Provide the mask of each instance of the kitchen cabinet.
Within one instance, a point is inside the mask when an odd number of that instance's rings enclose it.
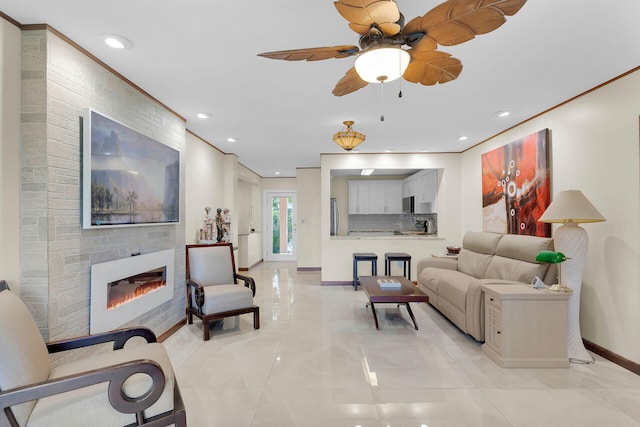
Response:
[[[349,214],[364,214],[368,213],[368,201],[369,195],[368,190],[368,186],[366,181],[348,181],[349,199]]]
[[[407,197],[414,196],[415,208],[415,213],[437,213],[437,194],[438,170],[427,169],[417,173],[405,179],[403,183],[403,197]]]
[[[398,180],[399,181],[370,181],[368,184],[368,192],[369,196],[367,213],[372,214],[402,214],[402,199],[401,195],[402,189],[402,182]]]
[[[349,214],[402,214],[402,181],[398,180],[371,180],[369,181],[362,180],[358,181],[349,181]]]
[[[402,189],[402,197],[404,198],[412,196],[415,196],[415,178],[411,176],[403,180]]]

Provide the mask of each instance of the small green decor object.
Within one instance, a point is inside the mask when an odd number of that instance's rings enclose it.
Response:
[[[537,262],[553,264],[558,264],[558,276],[559,282],[561,279],[560,268],[560,264],[570,258],[566,257],[562,252],[559,252],[547,250],[543,250],[538,253],[536,257]],[[549,291],[562,292],[573,292],[572,289],[559,283],[558,284],[554,284],[547,288]]]
[[[536,257],[536,262],[547,263],[551,263],[555,264],[560,263],[568,259],[563,253],[547,250],[543,250],[538,253]]]

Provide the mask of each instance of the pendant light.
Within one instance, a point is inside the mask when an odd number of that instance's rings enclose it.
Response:
[[[354,121],[349,120],[342,122],[345,126],[342,131],[335,133],[333,137],[334,142],[347,151],[350,151],[360,144],[366,139],[366,135],[356,132],[352,128]]]

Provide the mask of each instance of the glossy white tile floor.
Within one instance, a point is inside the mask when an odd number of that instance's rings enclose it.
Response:
[[[321,426],[369,427],[512,426],[520,427],[587,426],[640,426],[640,377],[598,356],[592,365],[572,365],[567,369],[501,369],[481,352],[479,344],[462,333],[427,304],[411,304],[420,329],[415,331],[403,306],[398,310],[394,305],[382,305],[377,308],[382,330],[376,330],[363,291],[344,286],[320,286],[320,272],[297,272],[295,263],[263,263],[248,272],[257,282],[256,302],[261,309],[261,329],[253,330],[251,314],[228,319],[223,324],[213,327],[210,341],[202,342],[202,324],[196,319],[165,341],[184,397],[190,426],[254,427]]]

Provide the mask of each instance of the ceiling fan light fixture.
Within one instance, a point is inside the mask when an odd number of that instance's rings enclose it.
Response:
[[[373,47],[366,50],[357,57],[355,61],[355,69],[362,80],[371,83],[381,83],[395,80],[402,76],[411,61],[411,56],[407,51],[399,47],[381,46],[383,47]]]
[[[346,151],[350,151],[360,144],[366,139],[366,135],[356,132],[352,128],[354,121],[347,120],[342,123],[347,127],[342,129],[344,130],[334,134],[333,138],[334,142]]]

